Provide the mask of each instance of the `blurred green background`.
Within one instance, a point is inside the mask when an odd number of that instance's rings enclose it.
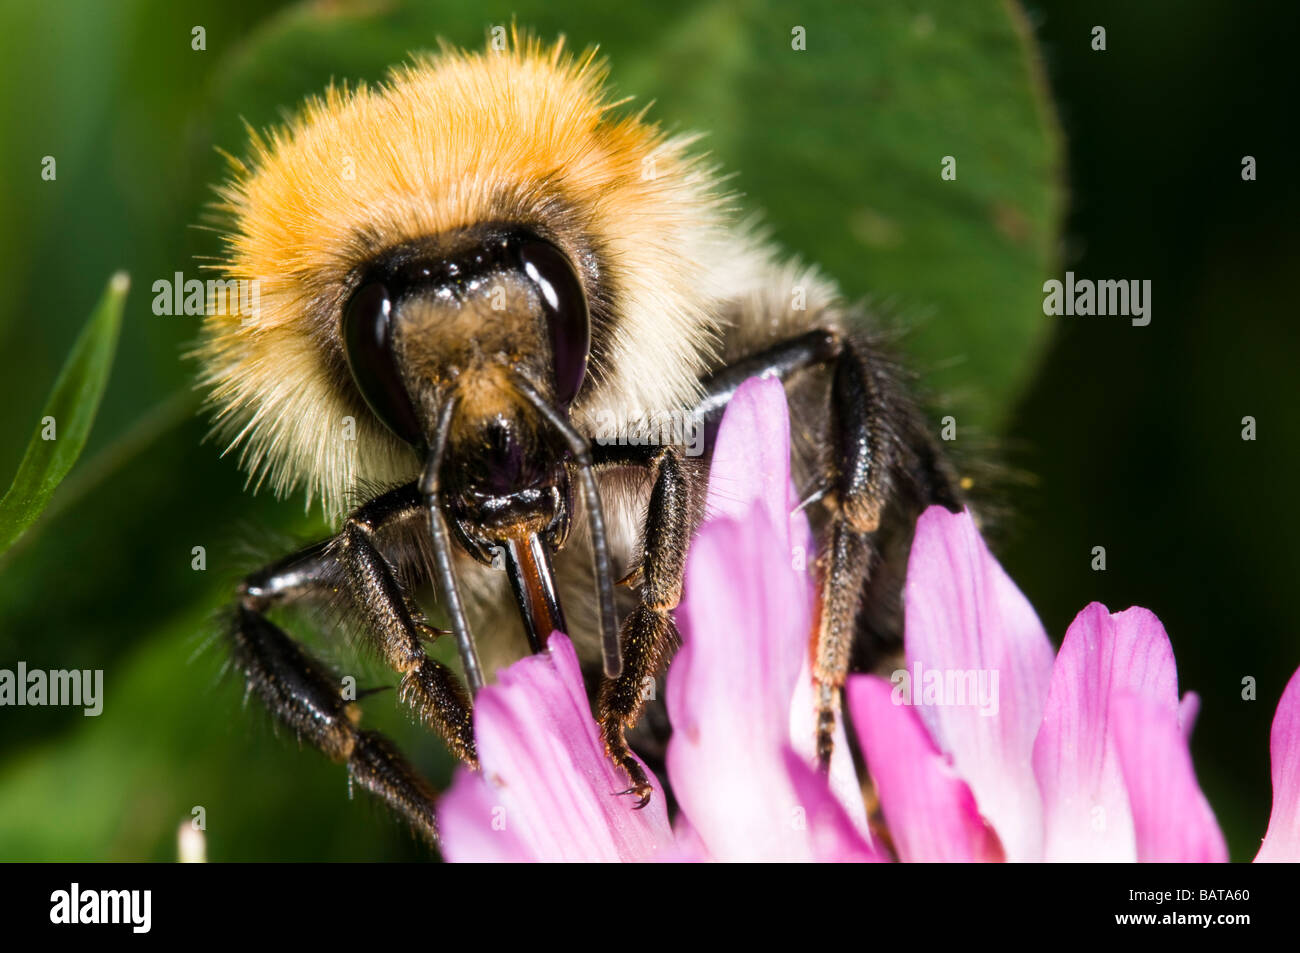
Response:
[[[172,859],[177,825],[203,806],[211,859],[400,859],[426,856],[401,827],[364,796],[349,802],[344,771],[275,732],[256,704],[243,709],[209,621],[243,571],[329,529],[297,501],[252,496],[206,432],[182,357],[198,319],[153,315],[151,284],[217,252],[215,235],[195,228],[224,169],[215,147],[243,152],[243,120],[262,128],[333,79],[381,80],[387,67],[441,38],[478,47],[491,25],[517,23],[608,55],[617,92],[657,101],[652,115],[670,127],[696,129],[782,245],[825,269],[906,332],[902,342],[943,414],[955,414],[964,447],[1000,462],[998,549],[1056,639],[1088,600],[1150,606],[1168,626],[1184,686],[1205,700],[1192,747],[1201,780],[1238,860],[1252,857],[1269,814],[1268,726],[1300,651],[1288,610],[1300,518],[1270,492],[1297,457],[1291,364],[1297,352],[1288,266],[1296,260],[1293,106],[1295,5],[1253,5],[1247,20],[1232,3],[1031,3],[1023,10],[992,0],[868,4],[818,3],[308,3],[53,0],[0,6],[0,179],[0,482],[15,470],[60,365],[111,272],[124,267],[133,277],[116,365],[89,446],[44,517],[0,562],[0,667],[104,668],[106,703],[100,718],[61,708],[0,708],[0,859]],[[1152,279],[1155,317],[1145,329],[1118,318],[1045,318],[1040,284],[1069,267],[1082,277]],[[430,778],[445,784],[452,765],[386,693],[366,702],[367,723],[391,732]],[[377,685],[394,680],[366,659],[317,639],[320,651]],[[1256,156],[1260,180],[1241,182],[1241,156]],[[1259,440],[1242,442],[1240,419],[1258,418]],[[1107,572],[1089,570],[1094,545],[1107,547]],[[1090,49],[1092,25],[1107,27],[1107,51]],[[208,570],[191,570],[193,546],[206,546]],[[1240,699],[1245,676],[1258,679],[1258,701]],[[938,176],[945,155],[957,158],[956,181]],[[791,50],[793,27],[806,28],[806,51]],[[39,176],[45,155],[58,161],[55,181]],[[193,27],[204,27],[205,50],[192,49]]]

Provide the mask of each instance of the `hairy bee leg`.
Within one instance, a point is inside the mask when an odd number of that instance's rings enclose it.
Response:
[[[912,408],[904,399],[887,362],[839,331],[813,330],[723,368],[704,381],[705,395],[697,409],[705,418],[707,440],[711,443],[728,402],[745,379],[770,373],[784,380],[807,368],[822,366],[832,369],[830,408],[832,456],[822,503],[830,513],[819,556],[819,596],[813,635],[813,666],[817,754],[823,769],[828,767],[863,594],[879,559],[873,539],[892,493],[904,492],[918,511],[932,501],[955,509],[959,497]]]
[[[702,502],[701,481],[695,479],[678,446],[658,448],[648,460],[654,476],[645,530],[641,571],[641,601],[624,622],[621,631],[623,670],[616,679],[603,678],[598,698],[598,716],[607,755],[628,773],[632,786],[618,794],[635,795],[638,809],[648,804],[653,791],[642,768],[631,753],[625,737],[626,730],[634,726],[648,697],[654,679],[661,675],[681,642],[671,615],[681,597],[686,556]]]
[[[813,629],[813,660],[812,671],[816,717],[816,749],[819,765],[828,770],[834,748],[834,735],[841,707],[841,699],[848,672],[855,633],[855,624],[862,596],[877,558],[868,534],[858,532],[838,515],[832,518],[819,560],[819,594]]]
[[[411,766],[388,739],[376,732],[359,729],[359,706],[344,699],[339,681],[324,666],[261,613],[241,603],[229,630],[233,659],[245,677],[249,691],[255,692],[275,717],[336,762],[345,763],[352,779],[382,800],[405,819],[417,833],[436,846],[438,838],[434,811],[435,791]]]
[[[384,528],[402,520],[424,518],[422,498],[413,483],[385,494],[353,512],[336,538],[314,545],[251,576],[241,585],[241,604],[261,613],[274,604],[315,596],[331,596],[339,587],[348,591],[366,624],[363,630],[387,663],[402,676],[401,696],[446,742],[450,750],[467,763],[476,764],[470,699],[451,669],[427,656],[421,640],[430,630],[410,606],[391,564],[381,551],[378,535]]]
[[[890,496],[897,462],[897,444],[890,424],[892,384],[852,342],[845,342],[834,366],[831,393],[831,443],[835,468],[828,475],[831,491],[824,500],[831,516],[821,557],[820,592],[814,626],[813,671],[816,711],[816,747],[819,764],[827,770],[833,753],[834,739],[862,596],[878,557],[872,540]]]

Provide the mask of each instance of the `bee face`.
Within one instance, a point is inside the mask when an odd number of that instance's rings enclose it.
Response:
[[[564,542],[572,500],[562,446],[533,405],[521,397],[517,384],[522,379],[553,406],[567,410],[583,386],[591,345],[591,320],[582,281],[565,253],[527,227],[504,224],[475,227],[389,250],[368,264],[342,315],[340,334],[351,377],[376,418],[407,444],[426,450],[443,406],[452,399],[458,408],[449,435],[445,483],[453,525],[467,550],[480,558],[504,540],[537,534],[553,546]]]

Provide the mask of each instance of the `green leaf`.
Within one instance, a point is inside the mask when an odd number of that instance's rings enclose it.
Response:
[[[7,551],[43,512],[54,492],[81,454],[93,423],[112,367],[129,280],[123,271],[111,278],[105,291],[78,338],[59,375],[10,488],[0,501],[0,555]]]

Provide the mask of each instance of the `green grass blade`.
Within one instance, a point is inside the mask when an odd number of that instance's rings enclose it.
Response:
[[[8,550],[43,512],[55,490],[74,464],[83,450],[100,403],[113,363],[129,281],[127,274],[121,271],[111,278],[104,293],[78,338],[57,379],[10,488],[0,501],[0,555]],[[51,419],[54,439],[46,439]]]

